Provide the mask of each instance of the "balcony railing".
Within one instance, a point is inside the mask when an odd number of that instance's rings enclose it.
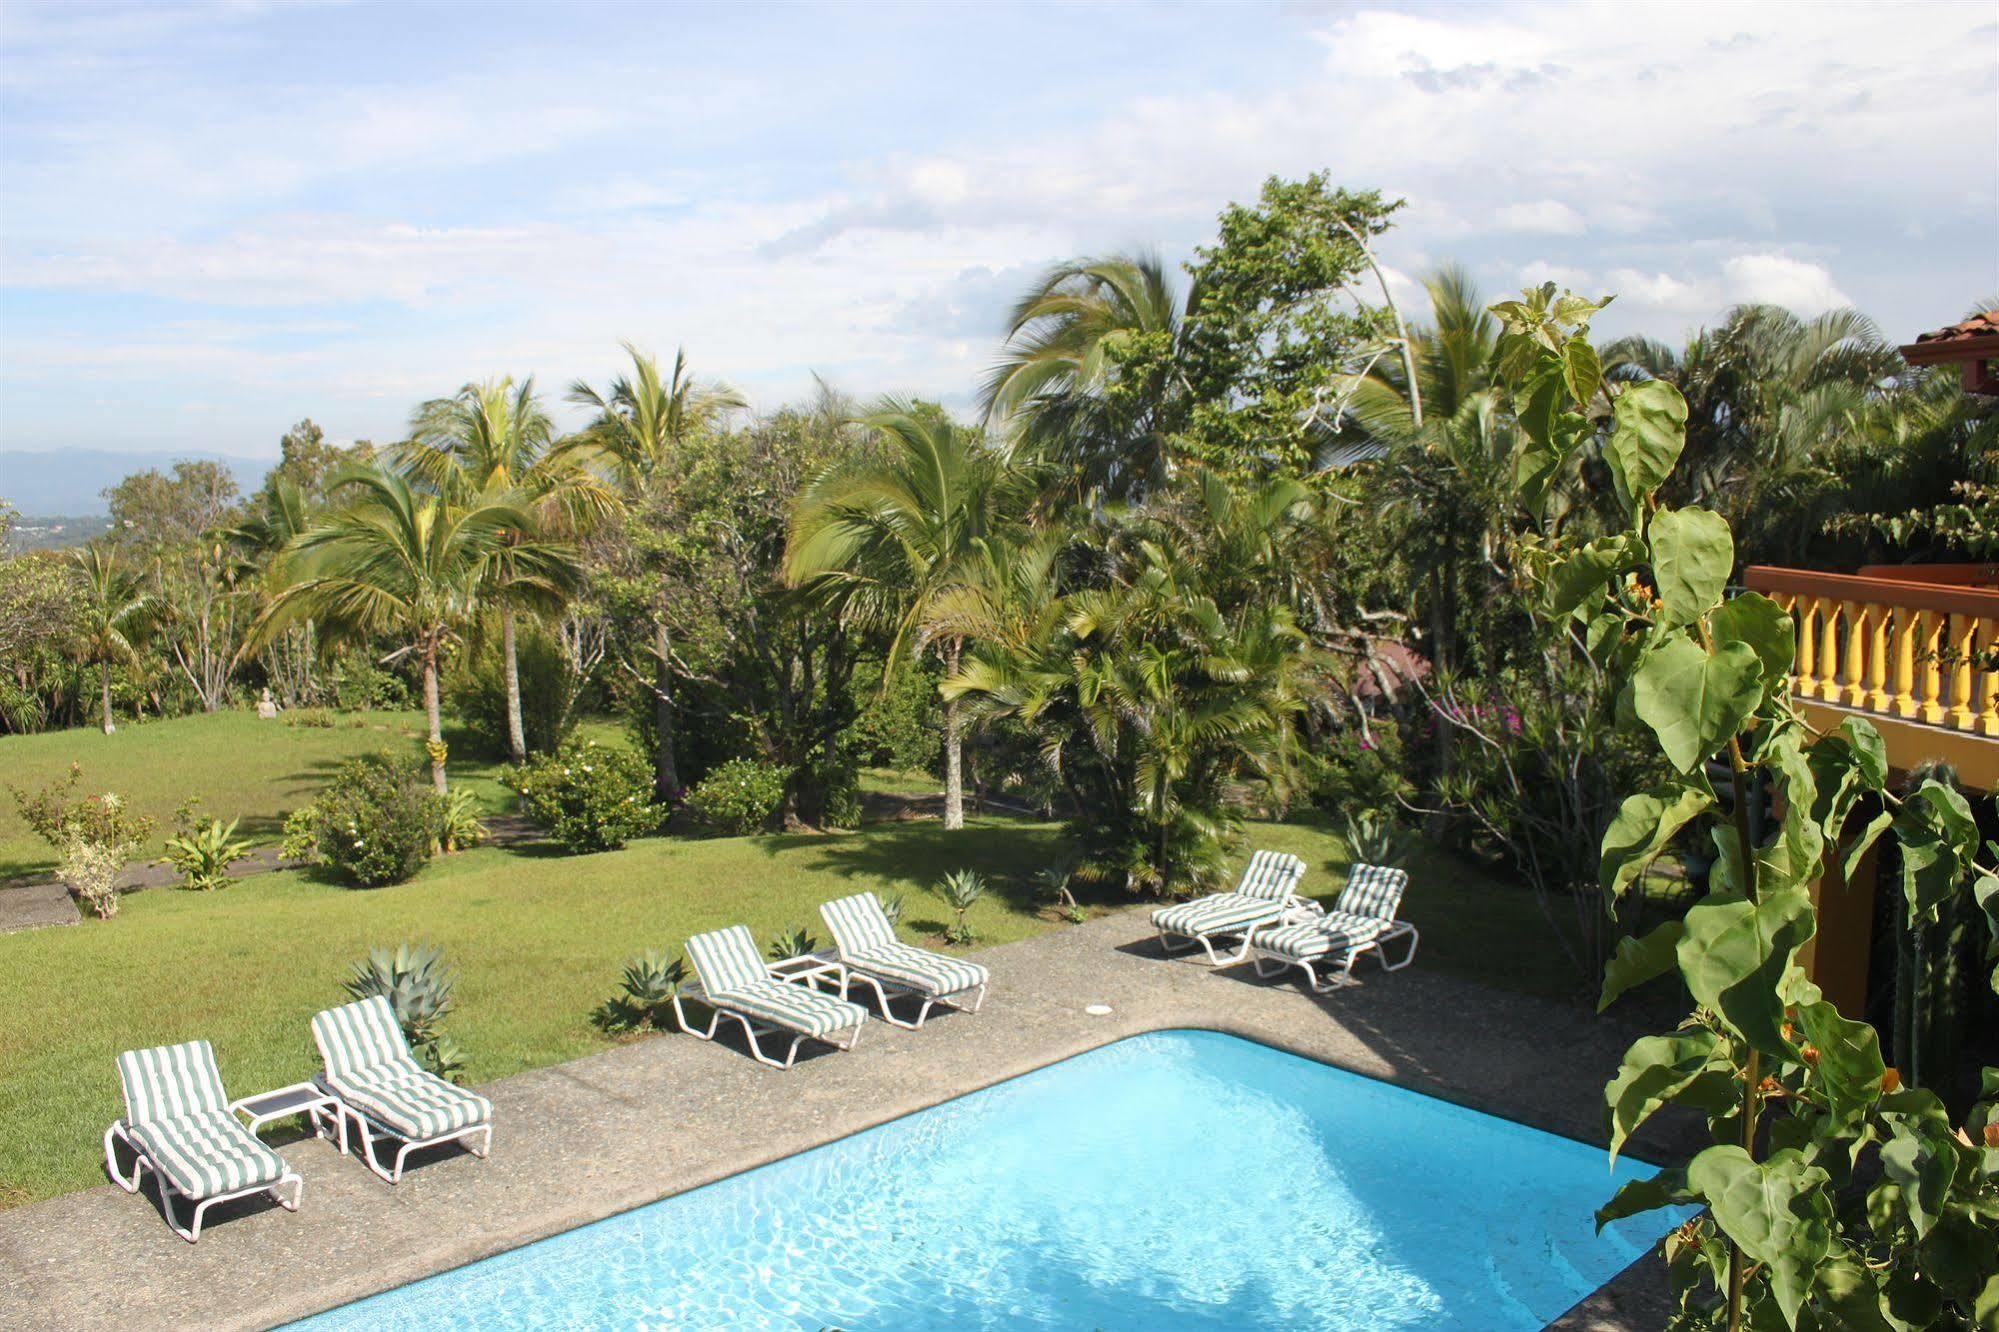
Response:
[[[1745,586],[1773,598],[1793,615],[1798,636],[1792,683],[1795,697],[1988,737],[1999,736],[1999,592],[1963,583],[1838,574],[1770,567],[1751,567],[1744,573]]]

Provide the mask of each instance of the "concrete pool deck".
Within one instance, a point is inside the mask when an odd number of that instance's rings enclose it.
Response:
[[[1362,985],[1321,997],[1252,978],[1248,964],[1220,971],[1160,957],[1143,912],[1133,910],[980,953],[994,981],[983,1013],[943,1015],[917,1033],[871,1023],[854,1053],[813,1056],[788,1073],[759,1066],[730,1044],[659,1036],[481,1087],[496,1107],[493,1155],[487,1163],[447,1149],[421,1156],[399,1186],[385,1184],[322,1140],[305,1140],[280,1149],[306,1181],[298,1214],[255,1200],[214,1209],[196,1246],[177,1239],[158,1217],[150,1180],[138,1199],[109,1185],[0,1213],[0,1326],[39,1328],[263,1327],[348,1302],[766,1163],[1129,1035],[1180,1026],[1225,1031],[1579,1139],[1601,1142],[1599,1091],[1636,1031],[1574,1008],[1492,990],[1415,967],[1389,975],[1363,963]],[[1577,1331],[1654,1328],[1663,1318],[1656,1261],[1645,1259],[1553,1326]],[[1691,1144],[1674,1131],[1653,1129],[1633,1149],[1654,1160],[1677,1156]],[[94,1139],[105,1126],[74,1125]]]

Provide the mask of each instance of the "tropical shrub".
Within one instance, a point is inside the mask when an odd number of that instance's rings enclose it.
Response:
[[[373,887],[406,882],[428,861],[439,841],[441,803],[418,764],[384,753],[353,760],[343,766],[310,806],[315,862],[329,866],[358,886]]]
[[[921,663],[905,665],[884,677],[878,670],[861,671],[851,686],[857,696],[858,714],[843,738],[863,764],[903,771],[935,771],[940,761],[943,736],[936,673]]]
[[[656,831],[663,813],[652,801],[653,785],[651,770],[641,755],[624,748],[571,739],[554,754],[532,761],[515,772],[525,811],[571,854],[618,849],[631,839]]]
[[[691,789],[685,803],[705,822],[724,834],[741,835],[768,829],[782,803],[790,772],[784,768],[755,759],[731,759],[714,769]]]
[[[471,791],[456,786],[438,799],[437,822],[437,839],[432,854],[449,854],[478,845],[488,838],[488,831],[480,816],[477,799]]]
[[[339,657],[332,673],[333,700],[335,707],[342,711],[395,710],[411,707],[416,702],[416,695],[408,679],[403,674],[378,666],[366,652],[347,652]]]
[[[1400,725],[1391,717],[1369,718],[1365,727],[1350,727],[1336,732],[1313,754],[1308,775],[1312,802],[1336,816],[1355,810],[1388,810],[1410,794]]]
[[[309,706],[287,710],[283,715],[283,723],[290,728],[331,729],[335,724],[333,714],[325,708],[316,706]]]
[[[573,730],[576,721],[575,704],[580,682],[570,668],[559,646],[547,632],[526,624],[517,635],[517,662],[523,736],[529,755],[555,754]],[[510,750],[504,656],[497,643],[488,641],[467,655],[452,688],[456,714],[463,719],[484,752],[504,758]]]
[[[967,922],[966,915],[970,908],[985,895],[986,885],[983,876],[967,868],[948,872],[935,886],[935,892],[955,913],[955,923],[948,927],[945,934],[946,941],[958,945],[968,945],[976,941],[976,935]]]
[[[219,819],[195,820],[192,813],[193,801],[189,801],[176,812],[177,835],[165,842],[165,859],[182,877],[181,887],[192,890],[209,891],[226,886],[229,880],[228,869],[233,862],[246,856],[252,849],[252,842],[234,837],[240,818],[225,825]]]
[[[82,769],[73,762],[65,778],[36,792],[9,787],[24,822],[58,852],[57,875],[86,912],[104,920],[116,914],[118,905],[116,882],[130,859],[153,832],[154,820],[132,814],[115,792],[81,794]]]
[[[1958,1125],[1935,1090],[1910,1084],[1883,1059],[1874,1028],[1840,1013],[1807,976],[1797,957],[1818,926],[1811,884],[1891,833],[1900,850],[1900,914],[1923,927],[1953,903],[1974,902],[1999,935],[1999,872],[1976,861],[1982,843],[1970,806],[1949,784],[1928,777],[1904,795],[1890,790],[1885,745],[1869,722],[1852,716],[1830,731],[1812,730],[1793,704],[1789,684],[1797,627],[1783,607],[1755,592],[1724,599],[1736,552],[1729,523],[1707,507],[1663,508],[1656,496],[1686,446],[1687,404],[1667,383],[1605,384],[1586,328],[1599,304],[1556,294],[1552,285],[1494,308],[1509,329],[1504,365],[1526,441],[1516,466],[1518,500],[1538,522],[1551,482],[1588,446],[1599,450],[1624,518],[1622,528],[1588,541],[1541,531],[1520,552],[1538,575],[1541,617],[1575,631],[1576,647],[1628,697],[1607,723],[1657,749],[1663,777],[1624,798],[1601,843],[1601,886],[1613,908],[1681,831],[1703,827],[1717,851],[1708,893],[1680,918],[1621,944],[1605,972],[1602,1004],[1655,977],[1677,974],[1696,1006],[1673,1032],[1637,1040],[1604,1093],[1611,1152],[1663,1106],[1701,1112],[1714,1140],[1687,1164],[1626,1185],[1597,1213],[1599,1223],[1672,1204],[1706,1208],[1662,1241],[1677,1300],[1673,1329],[1991,1328],[1999,1324],[1999,1069],[1983,1071],[1983,1098]],[[1754,839],[1746,794],[1759,779],[1772,785],[1781,812],[1770,837]],[[1725,766],[1732,799],[1721,799],[1707,774],[1712,763]]]
[[[439,948],[403,943],[393,949],[373,948],[364,959],[353,964],[344,988],[356,1000],[381,995],[388,998],[407,1042],[419,1062],[441,1077],[455,1079],[463,1066],[462,1054],[442,1028],[442,1019],[450,1012],[455,973],[445,969]]]
[[[669,1022],[673,998],[688,976],[684,959],[655,951],[650,951],[628,961],[624,968],[619,993],[606,1001],[592,1014],[592,1023],[611,1034],[665,1029]]]

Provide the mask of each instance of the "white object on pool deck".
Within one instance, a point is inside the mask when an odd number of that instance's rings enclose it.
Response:
[[[851,983],[859,982],[873,989],[883,1019],[898,1027],[920,1028],[934,1006],[940,1002],[976,1014],[985,997],[989,976],[984,965],[903,944],[896,937],[893,925],[873,892],[869,891],[821,904],[819,911],[833,937],[836,956],[848,973],[841,997],[849,999]],[[905,995],[922,1000],[914,1021],[905,1021],[893,1015],[890,998]]]
[[[1679,1207],[1613,1221],[1597,1234],[1591,1213],[1623,1183],[1654,1171],[1624,1157],[1608,1168],[1603,1150],[1224,1034],[1176,1030],[1121,1041],[820,1147],[333,1311],[304,1325],[312,1331],[632,1327],[810,1332],[831,1326],[878,1332],[1044,1332],[1075,1327],[1130,1332],[1537,1332],[1692,1213]],[[1174,1162],[1170,1187],[1162,1187],[1162,1161]]]
[[[1169,953],[1202,947],[1211,965],[1220,966],[1240,962],[1248,955],[1250,934],[1260,927],[1277,924],[1297,913],[1316,910],[1316,905],[1293,894],[1306,868],[1303,860],[1291,854],[1260,849],[1251,858],[1235,890],[1155,909],[1151,917],[1162,947]],[[1241,945],[1230,953],[1218,955],[1214,943],[1238,937]]]
[[[288,1210],[298,1210],[303,1179],[234,1117],[241,1103],[229,1103],[208,1041],[198,1041],[126,1052],[116,1058],[128,1114],[107,1129],[104,1138],[107,1173],[127,1193],[137,1193],[146,1168],[155,1172],[164,1218],[177,1235],[191,1243],[198,1241],[205,1212],[217,1203],[266,1192]],[[118,1170],[114,1143],[123,1141],[136,1156],[129,1180]],[[183,1227],[176,1216],[172,1199],[176,1194],[194,1204],[191,1226]],[[289,1200],[282,1191],[287,1183],[291,1189]]]
[[[350,1119],[361,1138],[361,1158],[373,1173],[393,1184],[399,1182],[410,1152],[455,1141],[483,1160],[489,1155],[492,1135],[491,1103],[423,1069],[412,1055],[388,999],[380,994],[316,1014],[310,1024],[325,1067],[315,1080],[335,1099],[339,1151],[348,1153]],[[391,1166],[384,1168],[375,1155],[377,1137],[401,1141]]]
[[[804,984],[792,984],[781,978],[785,973],[764,963],[746,926],[737,925],[692,937],[686,944],[699,984],[681,986],[672,1000],[682,1030],[703,1040],[713,1040],[724,1016],[734,1017],[743,1027],[750,1053],[763,1065],[789,1070],[802,1042],[814,1038],[844,1051],[851,1050],[868,1015],[863,1007],[812,988],[827,972],[822,966],[803,974]],[[766,1056],[759,1045],[761,1035],[788,1034],[793,1037],[782,1061]],[[710,1008],[710,1020],[705,1033],[690,1022],[681,1002],[686,995]]]
[[[1399,970],[1412,963],[1421,938],[1413,924],[1395,919],[1409,878],[1405,869],[1355,863],[1349,867],[1348,881],[1334,907],[1315,919],[1264,927],[1252,933],[1249,942],[1257,975],[1269,978],[1293,967],[1301,971],[1313,991],[1323,992],[1352,983],[1353,964],[1362,956],[1372,951],[1387,971]],[[1400,961],[1390,962],[1385,945],[1407,939],[1407,949]],[[1317,968],[1323,964],[1328,970],[1322,981]]]

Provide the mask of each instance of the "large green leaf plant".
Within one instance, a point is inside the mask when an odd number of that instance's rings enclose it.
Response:
[[[1667,382],[1608,383],[1587,332],[1601,304],[1545,287],[1493,307],[1507,329],[1502,365],[1523,434],[1514,493],[1541,530],[1522,543],[1525,565],[1538,571],[1538,610],[1621,684],[1620,723],[1657,742],[1673,774],[1625,799],[1602,844],[1601,880],[1612,907],[1677,836],[1709,833],[1718,852],[1709,893],[1680,919],[1623,942],[1606,970],[1603,1004],[1645,981],[1677,971],[1695,1007],[1674,1031],[1637,1040],[1604,1093],[1612,1155],[1650,1116],[1671,1105],[1704,1114],[1714,1142],[1686,1163],[1625,1186],[1598,1212],[1598,1224],[1669,1205],[1705,1209],[1662,1241],[1677,1300],[1673,1329],[1999,1329],[1999,1070],[1984,1069],[1982,1099],[1959,1125],[1933,1090],[1901,1084],[1868,1025],[1838,1012],[1798,963],[1817,926],[1812,884],[1826,873],[1847,870],[1884,833],[1900,841],[1901,909],[1919,925],[1959,894],[1971,893],[1999,933],[1999,885],[1963,795],[1934,779],[1898,798],[1878,732],[1857,716],[1826,732],[1811,727],[1789,698],[1795,627],[1779,604],[1754,592],[1725,596],[1735,552],[1729,523],[1708,508],[1663,508],[1656,496],[1684,448],[1687,404]],[[1591,474],[1606,474],[1624,527],[1584,543],[1546,529],[1550,493]],[[1752,841],[1747,793],[1760,780],[1774,788],[1774,831]],[[1709,771],[1730,775],[1719,795]]]

